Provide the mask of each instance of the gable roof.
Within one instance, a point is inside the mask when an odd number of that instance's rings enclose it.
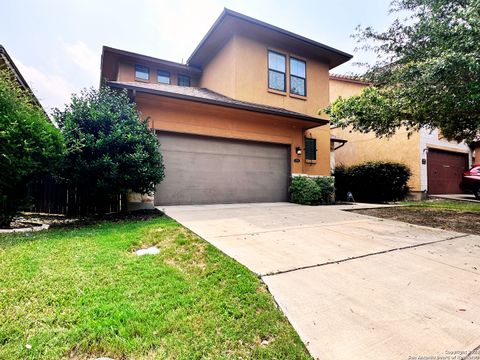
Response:
[[[170,85],[155,83],[124,82],[116,81],[108,81],[106,84],[114,88],[119,88],[174,98],[199,102],[244,110],[257,112],[297,119],[312,122],[320,126],[328,123],[328,120],[323,119],[276,107],[241,101],[217,93],[205,88]]]
[[[223,45],[225,38],[231,35],[233,26],[241,24],[246,25],[252,30],[269,37],[274,40],[282,40],[287,42],[290,46],[298,48],[303,48],[308,52],[314,54],[328,62],[331,69],[351,59],[354,56],[334,48],[305,37],[234,11],[224,8],[222,13],[212,26],[188,59],[187,64],[201,68],[211,55],[217,51]],[[219,45],[214,45],[217,41]]]
[[[5,69],[9,70],[13,75],[18,83],[23,89],[25,91],[30,94],[31,99],[33,103],[43,109],[43,108],[37,97],[35,95],[25,79],[13,61],[4,47],[0,43],[0,70]]]

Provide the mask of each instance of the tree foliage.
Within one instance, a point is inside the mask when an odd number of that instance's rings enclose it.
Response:
[[[473,139],[480,133],[480,0],[394,0],[391,6],[391,11],[399,15],[407,13],[409,18],[395,20],[386,32],[378,32],[369,27],[358,29],[357,40],[367,49],[375,51],[378,56],[378,62],[370,67],[364,76],[365,80],[371,83],[371,87],[365,88],[360,95],[335,100],[326,110],[333,123],[343,127],[352,126],[355,131],[366,132],[374,131],[378,136],[391,136],[401,125],[412,131],[422,128],[439,128],[447,138],[468,141]]]
[[[61,133],[51,123],[42,109],[32,103],[31,95],[22,89],[10,73],[3,69],[0,73],[0,226],[8,226],[12,217],[21,205],[26,202],[25,195],[25,183],[41,175],[54,172],[61,161],[64,149]]]
[[[90,195],[89,204],[97,204],[100,208],[101,203],[108,202],[109,197],[133,191],[140,193],[151,193],[164,176],[164,169],[159,151],[157,137],[148,126],[148,120],[140,118],[134,103],[130,102],[126,92],[117,91],[103,86],[98,90],[85,90],[79,95],[72,95],[71,102],[64,111],[54,110],[54,116],[65,138],[67,150],[62,176],[67,183],[76,187],[83,192],[87,191]]]

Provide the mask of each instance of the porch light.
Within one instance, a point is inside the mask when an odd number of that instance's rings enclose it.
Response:
[[[302,152],[301,148],[297,146],[295,150],[297,155],[301,155],[302,153]]]

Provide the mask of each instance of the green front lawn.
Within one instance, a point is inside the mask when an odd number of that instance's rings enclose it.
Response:
[[[86,359],[103,356],[119,359],[269,358],[282,359],[305,359],[310,358],[298,336],[274,303],[264,285],[247,269],[226,256],[169,218],[161,217],[145,221],[105,222],[74,229],[55,229],[41,233],[0,236],[0,359],[54,359],[63,358]],[[153,245],[160,247],[160,255],[136,257],[133,250]]]
[[[424,208],[437,209],[452,210],[462,212],[480,212],[480,202],[478,203],[463,201],[448,200],[438,199],[433,200],[419,201],[408,202],[404,202],[403,204],[413,208]]]

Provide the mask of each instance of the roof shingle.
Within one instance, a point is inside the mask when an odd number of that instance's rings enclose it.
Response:
[[[281,108],[260,104],[237,100],[220,94],[206,88],[180,86],[155,83],[123,82],[117,81],[110,81],[106,83],[112,87],[129,89],[159,95],[209,103],[224,106],[238,108],[247,110],[274,114],[282,116],[291,117],[318,123],[319,125],[328,123],[328,120],[323,119],[307,115]]]

